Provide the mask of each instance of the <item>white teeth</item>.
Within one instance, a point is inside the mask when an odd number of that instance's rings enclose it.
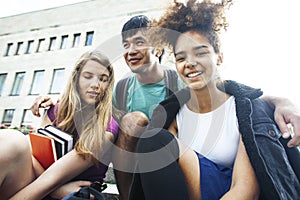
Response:
[[[195,73],[191,73],[187,75],[188,78],[192,78],[202,74],[204,72],[193,72]]]

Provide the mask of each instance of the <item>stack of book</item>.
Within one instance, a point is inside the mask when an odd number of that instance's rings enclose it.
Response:
[[[51,125],[49,125],[44,128],[39,128],[36,133],[34,132],[29,134],[33,156],[38,160],[43,167],[45,169],[46,169],[58,159],[60,158],[68,152],[72,150],[73,146],[73,137],[69,134]]]

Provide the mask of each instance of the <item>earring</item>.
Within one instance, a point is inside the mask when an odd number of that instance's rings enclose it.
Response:
[[[160,48],[156,48],[155,51],[155,55],[156,57],[160,57],[162,54],[163,50]]]
[[[221,65],[223,62],[223,54],[220,54],[217,59],[217,66]]]

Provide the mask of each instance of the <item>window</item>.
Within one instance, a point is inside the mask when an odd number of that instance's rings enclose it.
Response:
[[[24,109],[23,115],[22,119],[21,126],[24,126],[31,125],[33,121],[34,117],[34,116],[31,111],[30,109]]]
[[[16,110],[12,109],[6,109],[5,108],[3,117],[2,122],[2,124],[4,124],[8,126],[9,126],[11,125],[14,114],[14,111]]]
[[[33,40],[29,40],[31,41],[28,41],[27,47],[25,53],[25,54],[29,54],[32,53],[33,45],[34,41]]]
[[[17,47],[15,55],[20,55],[21,52],[23,47],[23,42],[18,42],[17,45]]]
[[[64,71],[66,70],[62,69],[55,69],[53,75],[53,77],[51,86],[50,91],[49,93],[52,94],[57,94],[61,93],[61,92],[63,88],[61,87],[65,84],[61,84],[64,83]]]
[[[74,37],[72,47],[78,47],[80,42],[80,35],[81,35],[79,32],[78,34],[74,34]]]
[[[11,93],[11,95],[19,95],[20,93],[23,81],[24,80],[25,72],[18,72],[20,73],[16,73],[16,74],[13,86]]]
[[[50,42],[49,46],[48,51],[53,51],[55,48],[56,41],[56,37],[52,37],[50,38]]]
[[[91,46],[92,44],[94,32],[87,32],[85,46]]]
[[[37,48],[36,52],[41,52],[43,50],[43,46],[45,42],[45,39],[39,39]]]
[[[66,49],[67,45],[68,35],[63,35],[65,36],[62,36],[61,44],[60,45],[60,49]]]
[[[7,49],[5,55],[6,56],[10,56],[11,54],[13,43],[8,43],[7,45]]]
[[[0,97],[2,94],[2,92],[4,85],[7,75],[8,74],[0,74]]]
[[[33,80],[31,85],[30,94],[40,94],[41,88],[40,83],[44,82],[43,81],[44,73],[44,71],[35,71],[34,74]]]

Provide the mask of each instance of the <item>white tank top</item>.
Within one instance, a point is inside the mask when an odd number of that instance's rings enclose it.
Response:
[[[235,103],[234,98],[232,95],[227,101],[215,110],[211,112],[207,113],[196,113],[192,111],[188,108],[186,104],[182,107],[176,117],[178,129],[178,138],[190,148],[195,151],[216,163],[221,164],[227,167],[232,167],[235,159],[238,147],[239,141],[239,135],[238,124],[236,114]]]

